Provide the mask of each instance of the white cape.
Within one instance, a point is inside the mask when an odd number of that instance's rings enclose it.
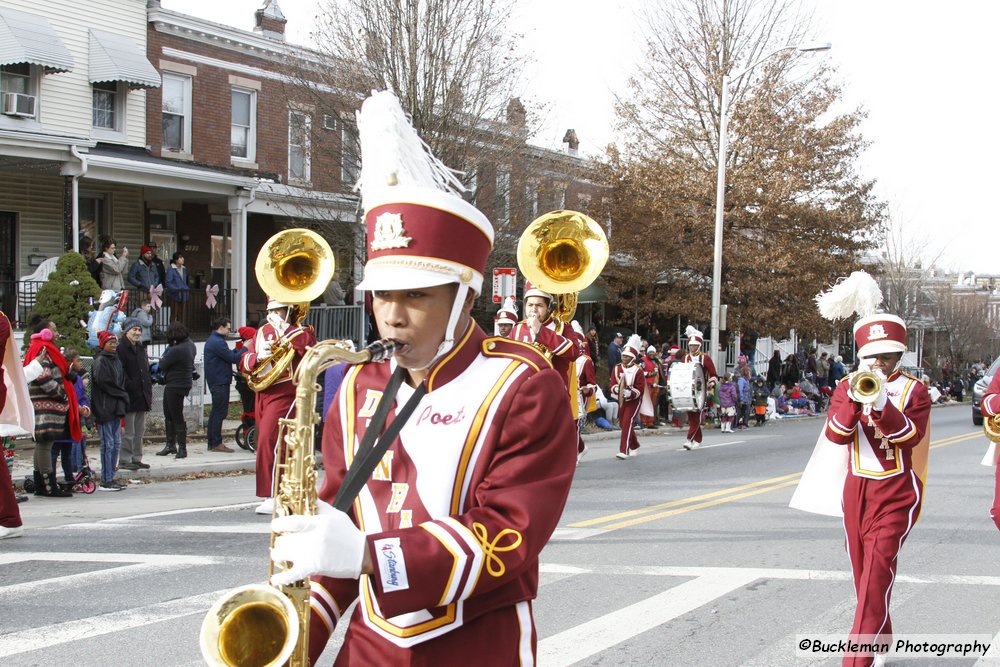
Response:
[[[813,513],[839,517],[843,516],[842,500],[844,484],[847,476],[849,461],[849,446],[833,443],[822,432],[789,504],[791,508]]]

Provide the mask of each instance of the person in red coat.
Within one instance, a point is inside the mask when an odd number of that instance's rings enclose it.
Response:
[[[393,151],[375,141],[404,134],[414,139],[415,159],[426,154],[412,129],[401,124],[386,132],[377,120],[405,119],[396,97],[384,91],[365,101],[358,119],[362,160],[361,186],[368,245],[368,260],[359,289],[371,291],[373,314],[380,336],[396,342],[392,360],[349,367],[327,414],[322,443],[326,475],[318,496],[325,502],[333,501],[351,466],[362,486],[346,512],[321,503],[318,515],[276,517],[273,560],[291,562],[292,567],[271,577],[276,585],[314,575],[311,584],[310,662],[315,665],[345,609],[355,604],[335,665],[432,665],[439,667],[537,665],[537,638],[531,605],[538,592],[539,555],[556,526],[567,499],[575,468],[573,448],[576,439],[562,380],[536,348],[516,341],[486,335],[470,317],[492,245],[493,230],[488,218],[459,196],[408,173],[379,174],[378,165],[405,168],[412,160],[393,160]],[[373,436],[398,427],[397,418],[404,421],[372,472],[353,468]]]
[[[641,340],[638,335],[633,334],[622,349],[622,362],[613,369],[610,381],[610,390],[613,398],[619,401],[619,422],[621,430],[620,448],[615,458],[625,459],[636,454],[635,450],[640,446],[635,432],[640,407],[646,388],[645,377],[641,366],[638,362],[640,356]]]
[[[984,419],[990,419],[1000,414],[1000,373],[996,373],[982,399],[980,408]],[[997,528],[1000,529],[1000,464],[994,459],[995,473],[995,492],[993,504],[990,511],[990,515]]]
[[[270,299],[267,305],[267,321],[247,344],[247,351],[239,360],[240,371],[248,375],[256,370],[265,371],[272,362],[272,349],[279,340],[289,342],[295,351],[291,364],[273,383],[257,392],[254,411],[258,432],[256,456],[256,495],[264,499],[256,509],[256,513],[270,515],[273,511],[273,494],[276,487],[274,476],[274,467],[279,445],[278,441],[279,419],[284,418],[294,418],[295,387],[292,381],[294,372],[308,348],[316,344],[316,338],[311,327],[297,325],[294,311],[299,307]]]
[[[681,360],[685,363],[697,363],[702,365],[706,384],[707,394],[711,395],[718,380],[716,368],[711,357],[702,351],[703,340],[703,333],[689,325],[685,331],[688,338],[688,351]],[[703,441],[703,434],[701,426],[703,417],[703,411],[691,411],[687,413],[689,426],[685,442],[682,447],[687,450],[697,449]]]

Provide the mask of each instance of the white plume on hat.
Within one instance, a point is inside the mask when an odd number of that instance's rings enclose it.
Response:
[[[495,324],[509,324],[513,325],[517,323],[517,319],[518,315],[515,300],[511,297],[507,297],[501,307],[497,312],[495,316]]]
[[[632,334],[623,347],[622,354],[628,354],[636,359],[640,356],[641,342],[641,337],[637,334]]]
[[[876,280],[869,273],[862,271],[855,271],[849,276],[840,280],[829,289],[817,295],[815,301],[821,315],[831,321],[856,315],[861,318],[866,317],[875,313],[883,300],[883,294]]]
[[[688,340],[688,344],[699,344],[703,343],[704,337],[703,333],[692,325],[688,325],[685,330],[685,336]]]
[[[571,326],[574,332],[575,332],[581,336],[586,336],[580,324],[577,320],[571,320]]]
[[[411,125],[395,94],[387,91],[373,91],[357,114],[360,153],[363,157],[362,166],[357,188],[363,194],[389,186],[413,186],[436,187],[442,190],[464,193],[465,188],[454,172],[436,157]]]

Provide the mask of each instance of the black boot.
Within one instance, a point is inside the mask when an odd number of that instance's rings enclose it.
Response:
[[[186,439],[186,424],[183,423],[175,427],[178,450],[175,459],[182,459],[187,457]]]
[[[163,449],[156,453],[157,456],[164,456],[178,453],[175,445],[176,439],[174,424],[168,420],[165,423],[165,431],[166,443]]]
[[[36,469],[33,473],[33,493],[37,496],[46,496],[50,495],[48,489],[44,476]]]
[[[58,484],[56,474],[53,472],[48,474],[49,490],[49,497],[72,497],[73,495],[72,491],[64,488]]]

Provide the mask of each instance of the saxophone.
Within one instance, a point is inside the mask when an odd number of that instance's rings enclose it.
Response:
[[[273,666],[309,667],[308,645],[310,610],[310,582],[305,580],[278,587],[268,584],[252,584],[233,589],[214,604],[203,621],[200,637],[201,655],[209,665],[224,667]],[[393,354],[394,343],[389,340],[379,341],[356,353],[346,341],[324,340],[307,350],[295,373],[295,419],[279,419],[278,443],[282,443],[274,469],[277,491],[275,498],[275,516],[316,514],[317,508],[317,478],[314,466],[314,427],[322,420],[315,407],[319,386],[316,379],[330,366],[339,362],[359,364],[386,360]],[[286,567],[286,563],[269,561],[268,577]],[[273,532],[270,543],[273,548],[276,536]]]

